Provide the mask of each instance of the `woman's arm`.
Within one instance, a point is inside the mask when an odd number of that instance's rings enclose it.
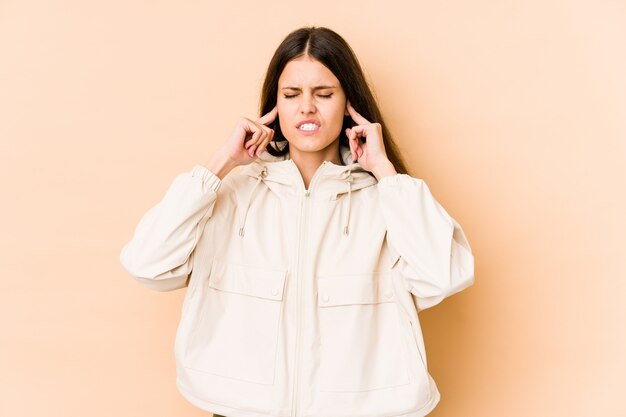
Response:
[[[434,306],[446,298],[474,284],[474,259],[470,245],[461,227],[433,197],[427,185],[423,180],[414,178],[405,173],[381,177],[378,183],[380,205],[387,227],[387,240],[392,250],[399,258],[397,267],[405,278],[409,289],[413,295],[418,311]]]
[[[211,218],[219,189],[223,180],[206,166],[196,165],[192,170],[178,175],[170,186],[161,201],[147,211],[139,222],[132,238],[121,250],[120,261],[129,274],[146,287],[159,291],[168,291],[185,287],[192,268],[194,251],[205,224]],[[208,164],[218,172],[223,173],[217,165]]]
[[[193,265],[194,250],[207,222],[212,216],[219,189],[223,184],[222,180],[233,168],[250,163],[258,157],[273,137],[274,131],[266,126],[277,117],[277,106],[257,121],[242,118],[225,144],[211,157],[206,166],[196,165],[191,171],[178,175],[160,202],[146,212],[135,229],[134,236],[121,250],[120,261],[130,275],[149,288],[160,291],[168,291],[185,287]]]

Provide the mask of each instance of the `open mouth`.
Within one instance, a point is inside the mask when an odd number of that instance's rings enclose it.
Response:
[[[303,120],[298,123],[296,127],[299,132],[303,134],[313,134],[319,131],[320,127],[320,122],[316,119],[306,119],[308,120]]]
[[[298,130],[305,132],[313,132],[319,130],[320,125],[313,123],[302,123],[298,128]]]

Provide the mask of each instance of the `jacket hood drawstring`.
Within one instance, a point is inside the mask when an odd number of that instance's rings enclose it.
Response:
[[[348,187],[348,197],[347,210],[347,214],[343,230],[344,234],[347,235],[349,234],[349,227],[348,229],[349,224],[351,204],[351,192],[353,179],[352,174],[352,169],[347,170],[342,172],[342,176]]]
[[[258,173],[256,182],[248,197],[240,224],[239,232],[239,236],[242,237],[244,236],[244,228],[247,215],[249,207],[253,197],[255,191],[256,191],[257,187],[260,183],[267,175],[267,167],[263,166],[262,170]]]

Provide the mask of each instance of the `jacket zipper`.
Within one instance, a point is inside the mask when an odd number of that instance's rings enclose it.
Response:
[[[297,417],[297,403],[299,391],[299,376],[300,364],[299,360],[300,354],[300,349],[301,309],[301,282],[303,274],[303,253],[307,253],[303,249],[303,245],[306,245],[307,240],[305,239],[310,201],[310,194],[314,184],[322,169],[318,169],[311,180],[309,188],[304,190],[303,196],[301,200],[301,213],[298,248],[298,277],[296,281],[296,308],[297,312],[296,329],[295,356],[294,360],[295,366],[294,379],[292,389],[292,417]],[[321,165],[325,165],[328,161],[324,161]]]

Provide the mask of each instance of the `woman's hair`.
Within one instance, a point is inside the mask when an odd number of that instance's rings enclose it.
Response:
[[[367,83],[357,58],[350,46],[339,34],[325,27],[303,27],[292,32],[284,39],[275,52],[270,62],[263,84],[260,105],[260,115],[266,114],[277,105],[278,80],[288,62],[303,55],[308,55],[325,65],[335,76],[339,81],[347,98],[355,110],[371,123],[377,122],[381,124],[385,150],[388,158],[398,173],[406,174],[407,170],[382,116],[375,99]],[[282,156],[289,152],[289,143],[281,143],[287,141],[281,131],[278,117],[270,127],[275,131],[274,140],[268,144],[266,149],[271,156]],[[348,139],[345,133],[345,129],[357,125],[349,115],[344,115],[343,124],[340,135],[340,145],[348,146]],[[340,160],[345,163],[340,154]],[[280,142],[282,146],[276,146]]]

